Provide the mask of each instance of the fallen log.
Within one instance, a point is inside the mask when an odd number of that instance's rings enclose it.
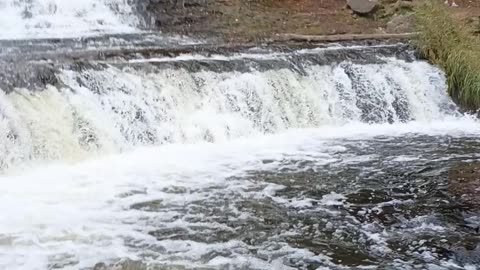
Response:
[[[283,41],[290,41],[313,42],[333,42],[348,41],[371,40],[376,40],[399,39],[411,39],[415,37],[418,33],[387,33],[383,34],[353,34],[331,35],[311,35],[289,34],[282,34],[276,35]]]

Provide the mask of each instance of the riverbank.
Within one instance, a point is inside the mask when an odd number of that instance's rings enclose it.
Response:
[[[329,0],[301,0],[297,1],[289,0],[276,1],[262,0],[251,0],[247,1],[233,0],[214,1],[210,0],[201,1],[191,0],[185,0],[185,7],[174,6],[168,1],[161,1],[157,4],[151,5],[150,9],[156,19],[156,25],[166,32],[171,32],[194,36],[214,36],[228,41],[239,42],[265,40],[272,39],[276,34],[292,33],[310,35],[340,34],[353,33],[376,33],[382,28],[386,27],[386,21],[380,18],[367,18],[354,15],[346,6],[345,1]]]
[[[154,24],[164,32],[206,38],[217,38],[227,42],[264,42],[274,39],[279,35],[287,34],[310,35],[372,34],[397,33],[410,32],[414,30],[412,14],[417,5],[424,1],[416,0],[409,1],[401,0],[379,0],[379,7],[373,12],[366,15],[357,14],[347,6],[346,1],[330,0],[282,0],[278,1],[264,0],[224,0],[220,1],[208,0],[186,0],[183,8],[179,0],[176,6],[172,0],[152,0],[147,9],[155,20]],[[457,0],[458,7],[449,10],[457,16],[472,21],[480,15],[480,1]],[[443,5],[443,1],[439,1],[439,5]]]

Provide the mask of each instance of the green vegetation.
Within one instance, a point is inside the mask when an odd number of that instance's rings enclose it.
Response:
[[[440,67],[444,70],[447,77],[448,87],[449,92],[453,99],[466,108],[472,110],[480,109],[480,45],[478,42],[478,38],[473,35],[473,30],[466,23],[459,19],[454,18],[446,7],[437,1],[427,1],[416,12],[418,36],[417,45],[423,55],[434,64]]]

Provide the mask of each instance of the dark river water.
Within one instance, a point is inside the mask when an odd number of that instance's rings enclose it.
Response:
[[[202,187],[171,186],[162,190],[161,195],[178,197],[172,201],[160,199],[131,205],[133,209],[150,213],[144,222],[153,228],[144,232],[158,240],[146,249],[133,239],[128,245],[135,249],[143,249],[141,256],[161,261],[161,265],[191,265],[208,269],[331,269],[464,269],[473,269],[480,264],[479,205],[478,165],[480,142],[477,137],[463,136],[407,134],[401,137],[377,136],[370,138],[352,138],[318,141],[312,144],[298,145],[295,152],[277,152],[278,157],[248,161],[257,164],[255,169],[247,170],[240,176],[226,177],[222,182]]]

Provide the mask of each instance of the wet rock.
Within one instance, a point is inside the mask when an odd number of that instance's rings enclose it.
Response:
[[[480,265],[480,245],[478,245],[473,249],[468,249],[462,246],[458,247],[453,247],[450,251],[453,255],[454,259],[459,263],[463,265]]]
[[[156,238],[160,241],[164,240],[173,239],[188,239],[189,232],[187,229],[183,228],[163,228],[155,231],[149,232],[149,236],[150,235]]]
[[[386,29],[388,33],[401,33],[412,32],[414,28],[414,18],[412,14],[407,14],[409,15],[396,15],[387,23],[387,27]]]
[[[93,270],[106,270],[108,269],[106,264],[102,262],[98,263],[93,267]]]
[[[112,268],[112,270],[147,270],[147,266],[143,263],[139,261],[138,261],[127,260],[120,263],[119,263]]]
[[[376,11],[376,10],[379,6],[379,3],[375,0],[347,0],[347,6],[355,13],[361,15],[368,15]]]
[[[143,263],[139,261],[135,261],[127,259],[116,263],[107,265],[106,263],[102,262],[97,263],[92,269],[93,270],[146,270],[147,268],[146,264]]]
[[[59,81],[56,75],[56,69],[50,64],[34,64],[27,62],[7,62],[5,63],[0,61],[0,89],[8,93],[9,92],[16,88],[25,88],[33,90],[44,89],[46,85],[59,86]]]
[[[232,252],[227,250],[217,251],[218,250],[213,250],[201,256],[201,260],[205,263],[207,263],[213,260],[218,257],[222,257],[227,258],[231,256],[232,256]]]
[[[162,208],[163,204],[161,203],[164,201],[160,200],[152,200],[154,201],[150,201],[138,203],[131,205],[131,208],[136,210],[151,211],[156,211],[161,208]]]

